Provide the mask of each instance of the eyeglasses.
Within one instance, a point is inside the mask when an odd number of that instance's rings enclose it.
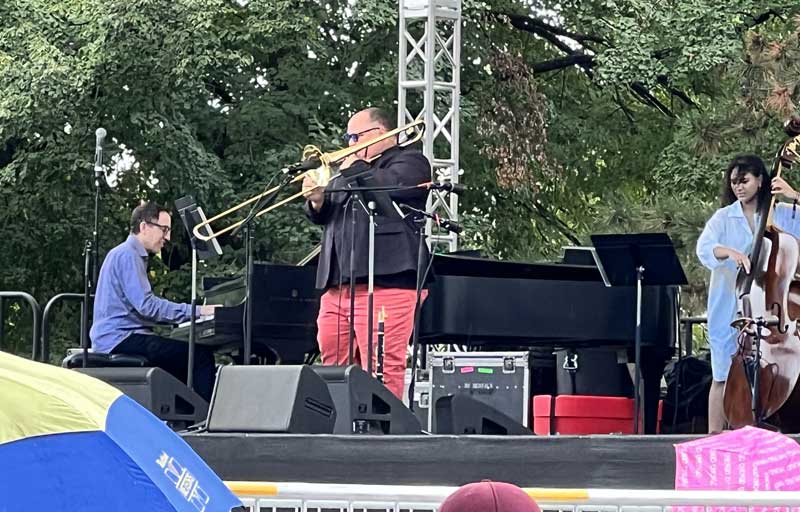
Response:
[[[162,232],[164,236],[165,236],[169,235],[171,231],[171,227],[167,226],[161,225],[157,223],[149,221],[144,221],[146,222],[146,224],[159,228]]]
[[[380,129],[380,127],[374,127],[355,133],[347,133],[343,136],[345,143],[349,144],[358,142],[360,136],[371,131]]]

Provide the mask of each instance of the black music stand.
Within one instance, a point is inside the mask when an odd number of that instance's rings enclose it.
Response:
[[[642,285],[684,285],[688,283],[672,242],[667,233],[639,233],[641,234],[599,235],[592,235],[591,239],[595,249],[596,261],[606,286],[636,286],[635,360],[633,433],[638,435],[641,399],[640,388],[641,371]]]
[[[188,233],[192,249],[191,292],[191,312],[189,332],[189,339],[187,371],[187,387],[193,390],[193,377],[194,353],[196,338],[196,322],[197,290],[197,262],[211,260],[222,255],[222,251],[215,237],[208,241],[197,239],[194,234],[194,227],[207,220],[202,209],[198,206],[192,196],[185,196],[175,200],[175,206]],[[206,235],[214,235],[207,224],[204,229]]]

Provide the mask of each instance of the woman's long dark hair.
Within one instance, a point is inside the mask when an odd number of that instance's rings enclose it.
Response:
[[[742,177],[746,174],[750,174],[756,178],[762,177],[762,182],[757,195],[757,209],[760,209],[771,196],[771,182],[769,174],[762,159],[756,155],[746,154],[736,156],[731,162],[724,173],[721,186],[720,201],[722,207],[728,206],[737,200],[731,186],[731,176],[738,177]]]

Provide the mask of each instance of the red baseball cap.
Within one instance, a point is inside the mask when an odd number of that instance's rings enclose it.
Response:
[[[500,482],[483,481],[465,485],[461,487],[447,498],[440,507],[439,512],[541,512],[540,508],[532,498],[520,488],[512,484]]]

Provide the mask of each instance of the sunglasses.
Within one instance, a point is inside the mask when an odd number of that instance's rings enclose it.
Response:
[[[374,127],[362,131],[357,133],[348,133],[344,134],[343,138],[345,143],[349,144],[358,142],[360,136],[371,131],[380,129],[380,127]]]
[[[159,228],[162,232],[164,236],[168,236],[171,231],[171,227],[167,226],[161,225],[157,223],[149,221],[144,221],[147,223],[146,224]]]

